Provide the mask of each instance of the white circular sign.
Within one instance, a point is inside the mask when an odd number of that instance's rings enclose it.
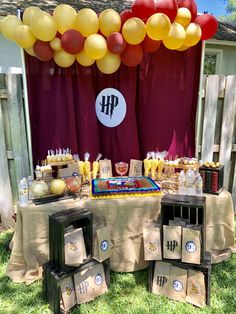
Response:
[[[191,253],[195,252],[197,248],[195,243],[193,242],[195,241],[188,241],[185,245],[185,247],[187,251],[187,252]]]
[[[172,284],[172,285],[175,291],[176,290],[178,292],[182,290],[183,289],[183,285],[182,285],[181,281],[177,280],[174,280]]]
[[[103,281],[102,275],[100,274],[98,274],[96,275],[94,280],[96,285],[101,285]]]
[[[106,88],[101,91],[98,95],[96,99],[95,108],[97,117],[100,122],[104,125],[108,127],[114,127],[119,125],[124,119],[126,115],[126,102],[122,94],[117,90],[113,88]]]

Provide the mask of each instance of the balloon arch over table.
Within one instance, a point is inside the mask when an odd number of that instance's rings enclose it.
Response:
[[[76,61],[83,66],[91,66],[94,62],[103,74],[111,74],[118,70],[121,63],[129,67],[133,67],[141,63],[144,52],[152,53],[158,49],[162,43],[167,49],[182,51],[186,50],[197,44],[201,40],[205,40],[210,38],[216,33],[218,24],[214,16],[207,14],[197,15],[197,6],[194,0],[135,0],[130,8],[119,13],[112,9],[107,9],[98,13],[89,8],[82,9],[77,12],[74,8],[66,4],[57,5],[51,15],[37,7],[31,6],[25,9],[21,19],[13,15],[6,16],[0,22],[0,30],[3,36],[10,40],[14,41],[28,53],[42,61],[48,61],[53,59],[58,66],[65,68],[70,66]]]

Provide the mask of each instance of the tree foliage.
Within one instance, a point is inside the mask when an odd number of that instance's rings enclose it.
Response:
[[[236,0],[224,0],[224,1],[226,4],[226,9],[227,15],[226,18],[225,16],[226,20],[236,23]]]

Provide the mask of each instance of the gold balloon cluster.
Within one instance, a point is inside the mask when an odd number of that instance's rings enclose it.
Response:
[[[61,67],[69,67],[76,61],[83,66],[89,66],[96,62],[97,67],[102,73],[109,74],[114,73],[119,67],[122,61],[122,51],[118,49],[119,53],[114,53],[114,50],[109,49],[108,39],[113,33],[118,34],[127,46],[136,46],[142,43],[146,37],[153,41],[161,41],[167,49],[183,51],[197,44],[201,38],[201,29],[199,25],[195,23],[191,23],[191,12],[186,8],[179,8],[175,20],[171,23],[169,17],[162,13],[156,13],[152,15],[147,19],[146,23],[139,18],[135,17],[130,18],[122,24],[121,18],[119,13],[112,9],[107,9],[98,14],[91,9],[87,8],[82,9],[77,12],[74,8],[66,4],[60,4],[54,10],[52,15],[43,11],[37,7],[31,6],[26,9],[23,14],[22,20],[13,15],[9,15],[2,19],[0,23],[0,29],[3,36],[10,40],[14,41],[20,46],[29,54],[45,61],[53,57],[56,64]],[[78,49],[74,46],[75,40],[68,41],[70,37],[75,35],[78,42]],[[37,51],[42,52],[48,56],[46,59],[37,55]],[[62,37],[68,38],[63,47],[62,43]],[[63,34],[72,31],[67,37]],[[74,35],[72,30],[77,31]]]

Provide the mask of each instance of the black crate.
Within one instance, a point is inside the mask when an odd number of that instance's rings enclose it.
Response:
[[[93,252],[93,247],[92,242],[93,236],[92,232],[93,216],[91,212],[85,209],[72,208],[68,210],[63,211],[52,214],[49,217],[49,258],[50,262],[54,263],[56,268],[60,270],[67,270],[70,266],[65,265],[65,245],[64,241],[65,229],[66,228],[71,225],[75,228],[82,228],[85,244],[87,259],[83,261],[86,263],[92,259]]]
[[[165,261],[169,263],[173,266],[188,270],[190,269],[193,270],[202,272],[204,276],[206,291],[206,305],[210,306],[210,300],[211,280],[211,257],[210,252],[206,254],[205,264],[198,265],[194,265],[171,260]],[[149,292],[152,293],[152,289],[153,281],[155,266],[155,261],[150,261],[149,264]]]
[[[203,192],[205,193],[214,194],[218,195],[223,190],[224,170],[224,166],[221,166],[217,168],[213,168],[201,166],[199,170],[201,176],[203,180]]]
[[[189,225],[194,225],[201,230],[201,237],[202,241],[201,250],[201,263],[204,263],[205,259],[208,259],[206,251],[206,203],[206,198],[204,197],[183,195],[178,195],[168,194],[163,197],[161,201],[161,212],[160,216],[161,222],[161,233],[162,253],[163,251],[163,225],[168,225],[170,220],[174,220],[175,217],[185,220],[189,220]],[[168,259],[162,259],[167,260]]]
[[[61,284],[64,279],[77,273],[83,270],[94,266],[101,263],[94,260],[90,260],[89,262],[85,263],[78,267],[69,268],[65,271],[60,271],[56,268],[54,264],[50,262],[45,263],[43,266],[43,282],[42,286],[43,292],[43,297],[45,301],[49,304],[54,314],[63,314],[70,313],[72,309],[80,305],[76,305],[68,311],[65,311],[60,308],[61,294]],[[105,279],[108,288],[110,285],[110,260],[108,259],[102,263],[104,267]]]

